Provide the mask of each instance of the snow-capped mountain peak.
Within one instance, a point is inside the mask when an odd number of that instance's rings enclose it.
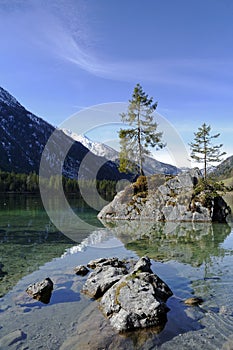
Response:
[[[99,156],[104,157],[108,160],[110,160],[119,164],[119,152],[112,148],[102,143],[90,140],[89,138],[84,135],[78,135],[71,131],[66,129],[62,129],[63,132],[74,140],[80,142],[94,154]],[[153,158],[146,156],[145,158],[144,171],[146,175],[159,174],[157,173],[164,174],[177,174],[180,170],[174,166],[169,164],[163,163]]]
[[[98,156],[104,157],[109,160],[114,161],[119,157],[119,153],[117,151],[110,147],[102,143],[90,140],[87,136],[83,135],[79,135],[75,133],[70,130],[64,129],[61,130],[68,136],[72,138],[72,139],[81,143],[93,153]]]

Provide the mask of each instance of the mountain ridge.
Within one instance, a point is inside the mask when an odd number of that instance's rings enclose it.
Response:
[[[85,156],[88,154],[90,160],[88,166],[84,163],[82,176],[88,179],[96,179],[118,180],[124,178],[132,178],[132,174],[127,175],[120,173],[116,164],[106,160],[93,154],[83,145],[79,142],[75,141],[58,129],[39,117],[30,112],[15,99],[11,94],[1,87],[0,92],[0,169],[4,171],[20,173],[39,172],[41,163],[40,162],[42,153],[45,152],[45,162],[43,165],[48,176],[57,174],[61,174],[61,160],[65,160],[62,166],[62,174],[69,178],[77,178],[79,169]],[[45,147],[52,134],[53,136],[52,142],[48,150]],[[68,150],[66,155],[64,149]]]
[[[4,171],[20,173],[25,173],[34,172],[39,173],[41,156],[49,139],[52,134],[54,135],[54,145],[53,150],[48,150],[46,167],[48,175],[60,174],[61,170],[60,158],[64,156],[64,145],[70,148],[63,165],[62,174],[69,178],[77,178],[80,165],[87,154],[90,154],[89,168],[84,166],[84,177],[93,179],[97,177],[99,179],[117,180],[126,178],[131,180],[135,178],[135,174],[123,174],[118,171],[119,159],[119,152],[108,146],[99,142],[93,141],[82,135],[78,135],[73,132],[56,128],[42,118],[35,115],[28,110],[14,97],[6,90],[0,87],[0,169]],[[160,162],[153,158],[147,157],[145,161],[145,175],[157,174],[176,174],[182,170],[172,165]],[[216,176],[223,179],[232,176],[233,160],[233,156],[230,156],[222,162],[211,171],[211,175]],[[96,175],[96,168],[98,170]]]
[[[86,147],[94,154],[105,158],[118,164],[119,164],[119,152],[114,149],[106,144],[95,141],[90,140],[87,136],[83,135],[79,135],[74,132],[70,130],[64,129],[60,129],[65,133],[75,140],[80,142]],[[156,173],[161,174],[168,174],[175,175],[182,171],[175,166],[165,163],[159,161],[152,157],[146,156],[144,164],[144,171],[145,175],[152,175]]]
[[[118,152],[114,149],[106,144],[91,140],[85,135],[79,135],[72,131],[67,129],[61,129],[65,134],[69,136],[76,141],[80,142],[81,143],[93,153],[98,156],[104,157],[112,161],[114,161],[118,158],[119,152]]]
[[[233,155],[228,157],[215,167],[211,173],[211,175],[213,175],[221,179],[225,179],[233,176]]]

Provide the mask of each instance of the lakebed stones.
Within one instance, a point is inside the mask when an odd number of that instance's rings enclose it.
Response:
[[[203,299],[199,297],[191,297],[185,300],[184,301],[185,304],[189,306],[195,306],[199,305],[203,303]]]
[[[50,300],[52,293],[53,287],[53,283],[51,279],[50,278],[46,278],[46,279],[40,282],[35,283],[31,285],[30,284],[26,290],[26,291],[32,298],[42,302],[43,303],[47,304],[51,301]]]
[[[97,299],[101,297],[99,306],[104,315],[109,319],[113,328],[120,332],[153,326],[158,326],[166,323],[166,314],[169,310],[165,303],[168,298],[173,294],[169,287],[156,275],[152,271],[150,267],[151,263],[149,257],[142,257],[132,269],[127,262],[122,262],[116,258],[112,259],[105,259],[104,265],[97,265],[85,283],[83,288],[83,292]],[[114,264],[118,266],[112,266]]]

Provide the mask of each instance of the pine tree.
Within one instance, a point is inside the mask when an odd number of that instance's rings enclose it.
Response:
[[[221,152],[220,150],[223,145],[224,144],[214,145],[212,144],[212,140],[218,138],[220,134],[210,135],[211,128],[210,124],[209,126],[204,123],[201,127],[199,127],[197,132],[193,134],[195,135],[194,142],[193,142],[189,144],[191,151],[191,158],[198,162],[199,163],[204,163],[204,180],[206,180],[207,176],[207,166],[209,162],[218,162],[222,161],[221,157],[227,153],[225,152]]]
[[[121,116],[122,122],[126,123],[130,126],[125,129],[120,129],[119,133],[120,141],[120,163],[119,170],[122,172],[135,170],[135,164],[137,169],[138,165],[140,175],[143,175],[143,164],[145,156],[150,154],[149,147],[160,149],[164,147],[164,145],[161,140],[162,138],[162,132],[156,132],[158,126],[154,119],[153,114],[157,107],[157,102],[153,104],[153,98],[149,98],[143,90],[140,84],[137,84],[133,92],[132,98],[129,102],[127,113],[122,113]]]

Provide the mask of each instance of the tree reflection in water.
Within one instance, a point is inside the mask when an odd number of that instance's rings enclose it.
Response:
[[[160,261],[165,261],[174,260],[181,263],[189,264],[194,267],[200,267],[203,263],[208,265],[212,256],[220,257],[225,255],[225,250],[220,246],[231,232],[231,227],[227,224],[197,223],[182,223],[172,222],[160,223],[137,221],[101,221],[105,226],[111,229],[118,238],[124,243],[126,248],[136,252],[140,257],[146,255],[155,260]]]

